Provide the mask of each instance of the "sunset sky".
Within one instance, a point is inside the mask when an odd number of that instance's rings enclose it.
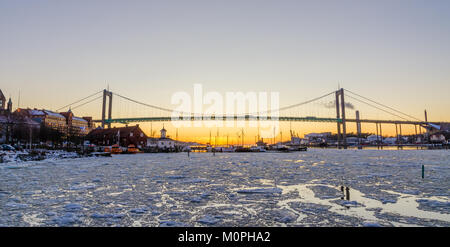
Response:
[[[20,97],[20,107],[55,109],[87,96],[109,86],[112,91],[149,104],[172,108],[170,100],[173,93],[180,91],[193,92],[193,84],[201,83],[206,91],[229,92],[280,92],[280,106],[298,103],[335,90],[340,86],[421,119],[426,108],[430,121],[450,121],[450,1],[417,1],[413,0],[379,1],[284,1],[243,0],[237,1],[102,1],[98,0],[56,1],[0,0],[0,88],[7,98],[11,97],[16,108]],[[161,114],[114,97],[113,117],[136,117]],[[335,117],[335,112],[323,106],[331,101],[332,97],[310,106],[298,109],[293,114],[307,116]],[[301,135],[309,132],[336,131],[336,124],[292,123],[292,127]],[[209,130],[204,128],[179,129],[179,139],[204,141],[209,138]],[[397,119],[348,98],[364,118]],[[101,117],[101,100],[73,110],[77,115]],[[219,130],[223,142],[226,135],[236,139],[238,128]],[[246,142],[254,142],[255,128],[246,131]],[[289,123],[282,123],[283,139],[288,139]],[[383,134],[394,134],[395,126],[386,126]],[[175,130],[166,122],[169,135],[175,138]],[[363,132],[374,132],[374,126],[363,126]],[[163,123],[153,123],[152,130],[159,130]],[[150,123],[141,124],[150,135]],[[404,126],[404,132],[411,132],[414,128]],[[354,109],[349,109],[349,117],[354,118]],[[348,131],[356,131],[351,124]],[[212,128],[213,137],[217,130]]]

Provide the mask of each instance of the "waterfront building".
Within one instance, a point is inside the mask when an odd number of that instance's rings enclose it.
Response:
[[[67,134],[78,136],[84,136],[88,134],[93,127],[92,117],[85,117],[81,118],[74,115],[71,111],[59,113],[44,109],[40,110],[35,108],[33,109],[18,108],[15,112],[19,115],[26,116],[41,125],[57,130],[62,133]]]
[[[20,114],[12,111],[12,101],[10,98],[5,106],[6,101],[0,89],[0,102],[1,106],[0,111],[0,143],[12,143],[16,141],[26,140],[27,141],[29,140],[30,132],[34,132],[40,128],[39,123],[32,120],[29,116]]]
[[[92,126],[92,121],[90,124],[89,121],[84,118],[77,117],[73,114],[71,110],[67,111],[69,112],[61,112],[60,114],[64,116],[66,120],[66,125],[69,131],[76,135],[83,136],[87,135],[89,133]]]
[[[397,138],[393,137],[387,137],[383,139],[383,143],[392,145],[396,144],[397,140]]]
[[[58,113],[43,109],[44,110],[39,110],[35,108],[34,109],[30,109],[18,108],[15,112],[20,115],[27,116],[33,120],[34,121],[45,126],[59,131],[62,133],[66,133],[67,129],[66,118],[62,115]]]
[[[6,99],[1,89],[0,90],[0,111],[3,110],[5,110],[6,106]]]
[[[160,131],[161,135],[159,139],[157,141],[157,147],[160,149],[174,149],[175,147],[175,140],[171,139],[166,136],[167,130],[163,127]]]
[[[139,126],[139,125],[134,126],[126,127],[117,127],[105,129],[99,127],[91,131],[85,138],[91,142],[89,143],[101,146],[110,146],[116,144],[118,144],[123,147],[127,147],[132,144],[139,148],[144,148],[147,144],[147,140],[148,138]]]
[[[347,142],[347,145],[351,146],[355,146],[359,144],[359,138],[357,137],[348,137],[346,138]]]
[[[158,146],[158,142],[159,138],[158,138],[151,137],[147,138],[147,147],[154,148],[156,148]]]
[[[382,141],[382,137],[379,135],[370,135],[367,137],[367,141],[370,143],[376,143],[378,141],[382,142],[380,141]]]
[[[313,133],[305,134],[305,139],[308,139],[310,141],[316,139],[325,139],[325,140],[330,137],[332,136],[331,132],[325,132],[321,133]]]
[[[434,143],[444,143],[449,140],[450,140],[450,131],[439,131],[441,132],[436,132],[430,135],[430,141]]]

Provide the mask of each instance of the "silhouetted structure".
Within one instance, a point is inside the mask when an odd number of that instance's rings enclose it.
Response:
[[[101,146],[108,146],[118,144],[123,147],[127,147],[128,145],[133,144],[139,148],[145,147],[147,142],[147,136],[138,125],[129,127],[112,128],[104,129],[100,127],[91,131],[85,138],[91,142],[89,143]]]

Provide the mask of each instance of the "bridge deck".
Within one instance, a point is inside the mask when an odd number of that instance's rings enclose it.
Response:
[[[244,116],[193,116],[185,118],[179,117],[180,118],[164,117],[149,117],[127,118],[123,118],[105,119],[105,124],[112,123],[117,123],[126,124],[134,122],[147,122],[170,121],[209,121],[213,120],[232,121],[264,121],[305,122],[342,122],[342,119],[334,118],[308,117],[299,117],[283,116],[277,117],[265,116],[267,117],[246,115]],[[442,122],[409,121],[395,120],[383,120],[363,119],[358,120],[362,123],[373,123],[396,124],[423,125],[430,123],[435,124],[441,124]],[[357,122],[357,119],[346,119],[346,122]],[[102,120],[94,120],[94,122],[102,122]]]
[[[268,117],[254,116],[247,115],[245,116],[210,116],[212,117],[204,116],[194,116],[185,118],[179,117],[180,118],[164,117],[150,117],[128,118],[105,119],[105,124],[112,123],[120,123],[125,124],[133,122],[142,122],[165,121],[215,121],[219,120],[226,121],[291,121],[314,122],[342,122],[342,119],[332,118],[304,117],[289,117],[285,116],[277,117],[266,116]],[[94,120],[94,122],[102,122],[102,120]]]

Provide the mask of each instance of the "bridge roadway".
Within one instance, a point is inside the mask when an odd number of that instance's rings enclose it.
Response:
[[[228,120],[237,121],[291,121],[314,122],[342,122],[342,119],[332,118],[328,118],[306,117],[284,117],[286,116],[276,117],[266,116],[266,117],[246,115],[244,116],[235,115],[230,117],[226,116],[193,116],[185,118],[181,117],[172,119],[172,117],[150,117],[128,118],[123,118],[105,119],[105,124],[114,123],[118,123],[127,124],[133,122],[142,122],[165,121],[208,121],[215,120],[230,121]],[[102,122],[102,120],[92,120],[95,122]]]
[[[229,118],[226,116],[192,116],[187,119],[181,117],[172,119],[172,117],[149,117],[127,118],[121,118],[105,119],[105,124],[114,123],[128,124],[134,122],[146,122],[169,121],[198,121],[219,120],[228,121],[226,120],[241,121],[265,121],[306,122],[338,122],[342,123],[342,119],[338,118],[326,118],[307,116],[309,117],[298,117],[282,116],[278,117],[264,116],[266,117],[258,116],[253,116],[249,115],[241,116],[236,115]],[[418,125],[422,125],[433,124],[438,125],[443,123],[450,124],[447,122],[434,122],[416,121],[394,120],[390,120],[356,119],[346,119],[346,122],[355,122],[365,123],[388,124],[395,124]],[[94,120],[94,122],[102,122],[102,120]]]

